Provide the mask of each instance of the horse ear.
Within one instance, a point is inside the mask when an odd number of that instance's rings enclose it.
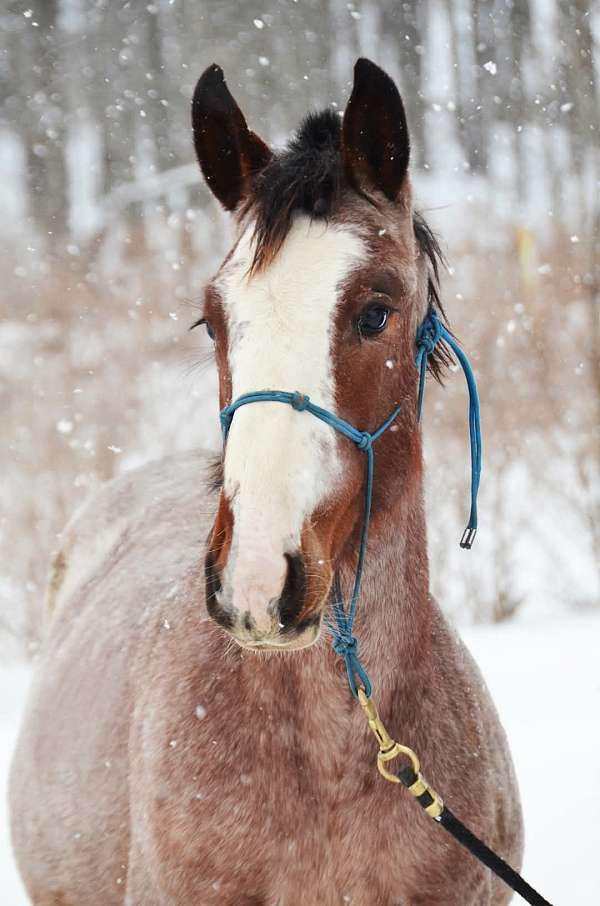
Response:
[[[192,124],[195,149],[203,174],[210,189],[227,210],[234,211],[241,199],[249,193],[252,176],[266,165],[271,157],[271,151],[259,137],[249,130],[243,115],[227,87],[222,69],[214,63],[204,71],[197,84],[192,101]]]
[[[379,189],[390,200],[396,201],[408,169],[410,145],[404,106],[394,81],[381,69],[369,60],[361,57],[355,64],[353,89],[343,118],[343,151],[345,171],[350,184],[357,190]]]

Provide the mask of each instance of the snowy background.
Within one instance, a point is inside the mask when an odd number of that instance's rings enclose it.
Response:
[[[442,294],[451,325],[472,358],[482,394],[484,441],[480,531],[472,553],[458,551],[468,500],[467,402],[462,375],[451,373],[446,387],[428,386],[425,417],[430,544],[434,591],[459,622],[491,624],[469,630],[513,740],[527,808],[531,870],[562,903],[586,904],[596,896],[568,896],[567,879],[581,881],[576,859],[597,835],[582,814],[600,803],[598,721],[600,611],[600,3],[584,0],[356,0],[195,0],[37,0],[27,3],[0,0],[0,413],[0,656],[11,665],[0,678],[0,762],[6,762],[29,660],[39,644],[41,601],[50,557],[67,517],[98,483],[125,469],[177,449],[218,444],[214,369],[204,337],[188,333],[204,282],[228,246],[227,221],[200,180],[190,141],[189,102],[197,76],[214,60],[219,63],[252,128],[274,145],[281,145],[307,110],[329,105],[342,111],[351,87],[353,61],[362,53],[395,76],[405,99],[413,141],[413,173],[418,203],[441,237],[449,262]],[[587,799],[567,799],[551,774],[575,749]],[[571,828],[566,841],[548,830],[558,807]]]

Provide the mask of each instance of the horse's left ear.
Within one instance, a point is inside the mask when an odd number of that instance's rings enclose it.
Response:
[[[404,106],[395,83],[383,70],[367,59],[361,58],[355,64],[353,89],[343,118],[343,152],[346,175],[352,186],[358,190],[377,189],[393,202],[401,190],[408,168],[410,145]]]
[[[256,134],[249,130],[242,112],[227,87],[222,69],[214,63],[205,70],[197,83],[192,102],[192,123],[195,149],[203,174],[210,189],[227,210],[233,211],[250,190],[252,176],[266,165],[272,156],[270,149]]]

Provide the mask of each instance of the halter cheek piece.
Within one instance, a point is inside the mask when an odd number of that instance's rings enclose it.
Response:
[[[220,411],[220,419],[225,443],[235,413],[240,407],[257,402],[276,402],[290,405],[298,412],[308,412],[352,441],[367,454],[367,468],[362,525],[357,565],[349,608],[345,609],[338,573],[334,581],[333,620],[328,620],[335,652],[344,658],[351,692],[357,697],[360,684],[367,696],[371,697],[371,682],[358,657],[358,641],[352,634],[367,546],[372,498],[374,467],[373,443],[393,424],[401,409],[399,405],[374,432],[361,431],[331,412],[312,403],[308,396],[295,392],[265,390],[243,394]],[[418,329],[416,339],[416,365],[419,372],[418,407],[417,412],[420,420],[423,402],[428,359],[440,340],[444,341],[454,352],[464,372],[469,392],[469,423],[471,450],[471,505],[469,521],[461,539],[460,546],[470,550],[477,531],[477,498],[481,469],[481,442],[479,401],[475,379],[468,358],[434,312],[430,312]]]

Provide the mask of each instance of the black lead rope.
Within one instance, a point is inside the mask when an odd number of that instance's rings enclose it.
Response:
[[[434,819],[458,842],[513,890],[532,906],[553,906],[532,887],[507,863],[489,848],[458,819],[444,804],[440,814]],[[420,776],[410,767],[406,767],[397,774],[399,780],[408,789],[414,786]],[[434,799],[427,788],[419,795],[414,797],[425,810],[433,805]]]
[[[437,820],[460,844],[468,850],[480,861],[532,906],[553,906],[532,887],[509,865],[473,834],[448,808],[444,807],[443,812]]]

